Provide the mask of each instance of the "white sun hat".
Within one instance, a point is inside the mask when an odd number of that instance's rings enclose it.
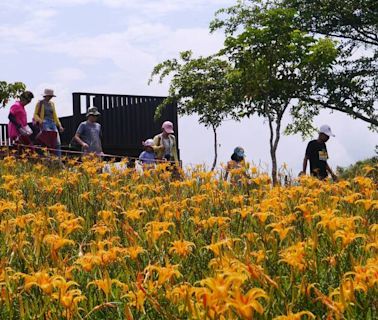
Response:
[[[45,89],[43,95],[45,97],[47,96],[56,97],[54,93],[54,90],[52,89]]]
[[[335,136],[334,134],[333,134],[329,125],[322,125],[320,128],[319,133],[322,133],[328,136],[336,137]]]
[[[147,140],[143,142],[143,145],[146,147],[152,147],[154,146],[154,142],[153,139],[147,139]]]

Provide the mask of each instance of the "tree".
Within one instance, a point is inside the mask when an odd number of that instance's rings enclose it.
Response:
[[[318,114],[320,110],[325,109],[341,112],[354,118],[359,119],[369,124],[372,130],[378,130],[378,110],[377,106],[378,86],[378,13],[375,0],[280,0],[269,2],[258,0],[245,0],[232,7],[219,10],[210,27],[212,31],[223,28],[227,34],[233,34],[245,26],[252,25],[257,15],[263,10],[278,8],[285,8],[295,11],[294,23],[297,29],[315,34],[319,36],[336,37],[339,41],[338,45],[339,55],[337,61],[338,67],[322,79],[323,83],[318,86],[322,88],[316,95],[310,96],[303,95],[297,98],[307,102],[307,109],[301,113]],[[372,50],[369,55],[365,53],[362,57],[356,58],[354,54],[357,47],[360,51],[363,47]],[[222,18],[225,14],[226,18]]]
[[[0,106],[5,107],[5,106],[8,102],[9,99],[13,99],[19,97],[20,94],[25,91],[26,87],[22,82],[8,83],[4,81],[0,81]]]
[[[368,123],[371,130],[378,130],[378,110],[377,106],[378,86],[377,65],[373,58],[361,58],[355,61],[341,58],[338,62],[338,68],[336,68],[326,77],[322,78],[323,84],[320,86],[324,89],[319,91],[312,96],[301,96],[302,100],[307,102],[310,107],[317,113],[322,109],[327,109],[341,112],[355,119],[358,119]],[[343,53],[341,56],[345,56]]]
[[[272,164],[272,177],[274,185],[278,183],[277,174],[277,159],[276,154],[281,135],[282,120],[285,113],[289,111],[293,117],[293,121],[291,129],[295,128],[305,134],[312,128],[311,123],[313,117],[316,113],[302,97],[311,96],[323,88],[318,85],[324,83],[338,54],[334,42],[328,39],[317,39],[297,29],[295,25],[295,10],[280,8],[272,8],[260,6],[250,10],[246,9],[238,12],[231,11],[224,21],[219,20],[211,25],[214,29],[228,25],[239,24],[233,28],[226,28],[226,36],[225,47],[221,53],[226,55],[234,65],[235,69],[233,78],[236,83],[233,87],[239,102],[239,108],[233,112],[235,117],[242,117],[256,114],[265,118],[268,122],[270,133],[269,141]]]
[[[368,46],[378,46],[378,13],[376,0],[287,0],[283,0],[282,4],[290,8],[294,8],[298,13],[297,20],[303,30],[316,33],[348,40],[354,45],[358,42]]]
[[[316,96],[309,98],[308,102],[316,108],[326,108],[342,112],[371,124],[370,129],[378,130],[378,110],[377,106],[378,86],[378,18],[377,1],[371,0],[281,0],[279,5],[296,10],[296,25],[302,30],[340,39],[340,51],[339,66],[325,81],[324,86],[325,90]],[[356,58],[353,54],[357,48],[361,51],[363,49],[370,49],[370,54],[365,50],[362,57]]]
[[[218,151],[217,130],[227,115],[232,102],[232,91],[229,82],[230,65],[226,61],[212,56],[206,57],[193,58],[191,50],[180,53],[181,62],[175,59],[165,61],[155,66],[151,76],[150,83],[154,76],[158,76],[160,84],[169,75],[173,75],[169,89],[169,95],[158,108],[157,113],[165,106],[177,102],[179,115],[188,115],[197,114],[199,117],[199,122],[212,129],[214,136],[214,159],[211,171],[215,168],[217,161]]]

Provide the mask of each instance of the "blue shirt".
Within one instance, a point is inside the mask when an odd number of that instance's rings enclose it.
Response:
[[[152,151],[144,151],[140,154],[139,159],[139,160],[146,164],[154,164],[155,162],[155,153]]]

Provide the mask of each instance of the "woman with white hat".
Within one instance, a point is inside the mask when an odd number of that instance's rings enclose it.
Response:
[[[53,89],[44,89],[43,99],[38,102],[35,108],[34,117],[34,122],[40,126],[43,131],[55,131],[57,134],[56,148],[57,150],[56,154],[59,156],[61,155],[61,143],[60,139],[59,132],[63,132],[64,130],[57,115],[54,103],[50,100],[55,97]]]

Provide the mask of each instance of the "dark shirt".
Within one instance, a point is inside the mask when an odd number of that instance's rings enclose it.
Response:
[[[310,169],[311,175],[315,176],[321,179],[327,178],[328,174],[326,169],[328,156],[326,145],[324,142],[319,142],[318,140],[314,140],[309,142],[306,150],[306,156],[310,162]]]

